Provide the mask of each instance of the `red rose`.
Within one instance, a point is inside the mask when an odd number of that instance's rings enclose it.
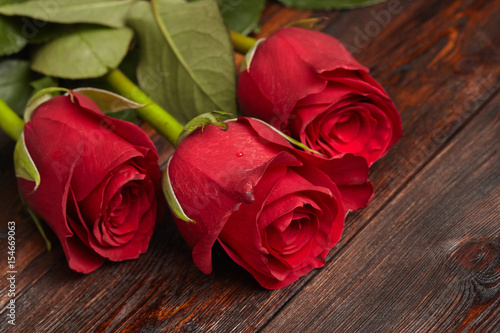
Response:
[[[358,63],[338,40],[323,33],[299,28],[285,28],[273,35],[258,46],[248,68],[241,73],[238,85],[238,98],[243,114],[260,118],[281,129],[311,148],[330,156],[336,156],[343,153],[352,153],[364,157],[370,165],[385,154],[402,135],[401,120],[395,106],[381,86],[368,73],[368,69]]]
[[[73,99],[68,95],[55,97],[39,106],[25,126],[23,134],[27,150],[40,175],[39,187],[34,190],[34,182],[18,177],[20,189],[29,206],[43,218],[54,231],[61,242],[70,267],[77,272],[88,273],[102,265],[106,258],[113,261],[136,258],[147,250],[157,215],[158,199],[162,188],[158,186],[161,178],[156,148],[146,134],[134,124],[105,116],[92,100],[72,91]]]
[[[206,275],[212,271],[211,251],[216,239],[233,260],[251,273],[262,286],[272,289],[280,288],[293,282],[313,269],[324,265],[326,254],[338,242],[343,228],[345,211],[365,207],[373,194],[372,184],[367,180],[368,166],[363,158],[350,155],[328,160],[295,149],[282,136],[265,124],[253,119],[241,118],[236,122],[229,122],[227,132],[212,125],[196,131],[183,140],[167,166],[164,181],[172,190],[186,216],[196,222],[192,223],[176,218],[177,225],[183,237],[193,249],[192,254],[195,263]]]

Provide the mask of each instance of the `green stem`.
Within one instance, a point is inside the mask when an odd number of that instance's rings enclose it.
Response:
[[[0,97],[0,127],[4,130],[7,135],[16,141],[18,140],[23,130],[24,122]]]
[[[161,135],[171,142],[174,147],[177,146],[177,139],[183,130],[183,126],[165,110],[153,101],[137,86],[131,81],[118,69],[113,69],[106,75],[106,79],[118,93],[138,103],[146,105],[145,106],[136,110],[139,116],[150,125]]]
[[[246,54],[254,45],[257,41],[256,39],[237,33],[233,31],[230,31],[230,35],[233,43],[234,50],[239,53],[244,54]]]

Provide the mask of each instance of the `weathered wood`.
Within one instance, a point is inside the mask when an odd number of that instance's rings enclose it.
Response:
[[[370,177],[376,186],[376,196],[369,209],[349,215],[343,239],[329,256],[331,261],[326,268],[309,275],[290,286],[277,291],[265,291],[242,269],[230,261],[219,248],[215,255],[215,273],[206,277],[192,263],[189,251],[169,219],[157,227],[148,252],[138,260],[121,263],[108,263],[92,274],[80,275],[69,270],[54,233],[48,232],[55,246],[52,253],[47,253],[34,225],[22,210],[17,194],[11,158],[13,145],[2,146],[0,170],[1,191],[0,196],[0,231],[5,231],[6,220],[15,220],[18,234],[17,253],[17,330],[21,332],[32,331],[117,331],[222,331],[251,331],[259,329],[284,307],[284,314],[305,296],[301,289],[327,276],[334,282],[339,276],[331,270],[338,266],[337,259],[345,258],[359,237],[366,237],[367,230],[377,230],[386,224],[376,223],[387,212],[396,209],[404,213],[415,203],[398,201],[422,174],[442,160],[441,151],[446,150],[449,143],[456,144],[455,135],[463,136],[473,127],[467,125],[496,93],[500,76],[499,59],[500,3],[496,1],[401,1],[402,11],[391,15],[390,22],[370,37],[368,43],[357,45],[355,41],[357,34],[378,22],[373,13],[389,10],[388,3],[351,11],[311,14],[316,16],[328,16],[326,31],[349,46],[358,60],[370,67],[394,100],[403,118],[404,136],[386,157],[375,164]],[[264,15],[262,37],[291,21],[306,17],[311,13],[287,10],[276,4],[270,4]],[[462,322],[468,325],[485,317],[491,323],[497,313],[494,304],[473,306],[470,316]],[[351,281],[361,290],[386,276],[380,268],[363,272],[374,281],[356,275],[345,275],[342,279]],[[334,311],[336,307],[350,307],[349,303],[321,303],[322,289],[316,289],[318,304],[314,303],[315,317],[320,318]],[[448,299],[434,289],[420,306],[440,308]],[[386,233],[371,235],[370,241],[396,248],[400,243],[390,243]],[[165,141],[153,136],[160,149],[162,164],[172,150]],[[369,293],[372,309],[391,309],[393,305],[385,303]],[[403,329],[417,332],[420,318],[415,313]],[[1,296],[0,328],[7,327],[4,306],[7,297]],[[428,200],[422,204],[422,211],[435,209],[441,201]],[[485,192],[485,202],[492,202],[494,193],[487,184],[480,190]],[[362,304],[350,315],[369,319]],[[480,132],[467,134],[472,138],[491,135],[486,126]],[[352,268],[360,271],[368,264],[364,261],[351,261]],[[0,291],[6,288],[6,269],[0,271]],[[438,267],[433,266],[436,277],[431,279],[443,283]],[[408,305],[420,296],[417,290],[409,296]],[[407,277],[400,281],[414,287],[416,282]],[[457,194],[449,199],[452,204],[464,199]],[[407,302],[402,298],[394,306],[404,308]],[[389,265],[387,256],[373,259]],[[441,214],[449,214],[460,208],[453,204],[452,212],[441,210]],[[482,224],[481,215],[469,217]],[[422,244],[406,243],[418,250]],[[276,325],[283,321],[283,314],[276,318]],[[4,239],[0,239],[0,249],[6,248]],[[407,230],[401,230],[399,239],[405,237]],[[457,251],[456,258],[464,258],[465,254]],[[455,166],[466,173],[466,166]],[[481,169],[475,179],[485,174]],[[498,99],[491,103],[499,105]]]
[[[397,197],[330,262],[265,328],[263,332],[304,332],[309,330],[319,332],[393,332],[416,331],[456,332],[461,331],[497,332],[500,327],[500,114],[500,96],[498,96],[435,158],[399,193]]]

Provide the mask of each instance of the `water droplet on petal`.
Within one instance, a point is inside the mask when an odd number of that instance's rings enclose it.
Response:
[[[239,157],[243,156],[243,152],[240,152],[236,153],[236,156]]]

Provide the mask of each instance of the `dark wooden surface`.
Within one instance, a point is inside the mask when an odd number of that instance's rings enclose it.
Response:
[[[189,250],[168,218],[158,226],[148,252],[138,260],[121,263],[108,263],[90,275],[77,274],[68,268],[61,249],[53,233],[48,233],[55,246],[51,253],[46,251],[41,237],[18,200],[11,156],[14,144],[2,145],[0,171],[0,248],[4,253],[0,262],[0,330],[12,329],[7,323],[5,307],[7,280],[7,249],[5,238],[7,221],[16,220],[17,235],[16,332],[122,331],[127,332],[306,332],[500,332],[500,1],[402,0],[350,11],[332,12],[308,12],[286,9],[275,3],[269,3],[262,18],[262,37],[290,22],[312,16],[326,16],[325,32],[338,38],[350,48],[356,58],[372,70],[372,74],[385,87],[399,109],[403,122],[404,135],[387,156],[373,166],[370,176],[376,188],[375,198],[368,208],[348,216],[342,240],[330,253],[325,267],[280,290],[270,291],[261,288],[248,273],[232,262],[220,249],[216,249],[214,274],[204,276],[192,263]],[[389,10],[389,3],[400,3],[387,22],[378,23],[374,14]],[[171,150],[167,144],[148,129],[157,144],[164,162]],[[359,31],[369,30],[371,35],[359,44]]]

